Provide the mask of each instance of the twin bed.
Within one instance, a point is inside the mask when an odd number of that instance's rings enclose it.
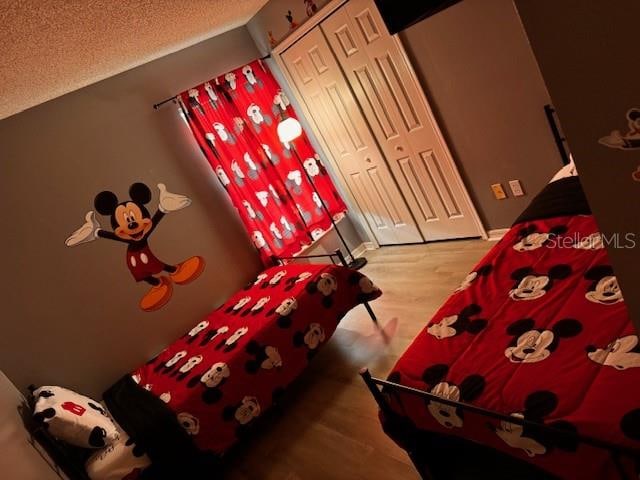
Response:
[[[491,478],[547,478],[584,479],[638,478],[636,462],[640,454],[640,347],[603,242],[576,175],[551,182],[539,195],[494,248],[475,267],[424,328],[394,366],[386,381],[372,377],[365,369],[362,374],[380,406],[382,424],[389,435],[408,452],[423,478],[458,478],[454,472],[460,463],[471,463],[473,469],[491,473]]]
[[[204,471],[215,477],[222,457],[239,439],[243,438],[271,405],[278,402],[290,383],[299,376],[316,353],[330,338],[344,315],[356,305],[364,304],[375,322],[375,317],[368,303],[382,293],[365,275],[336,264],[289,264],[268,269],[154,358],[120,380],[105,393],[104,400],[109,412],[123,432],[115,449],[92,457],[86,466],[91,479],[134,478],[140,473],[141,478],[201,478]],[[340,253],[323,257],[344,261]],[[113,471],[124,472],[129,469],[129,476],[112,475]],[[136,448],[124,448],[125,443]]]

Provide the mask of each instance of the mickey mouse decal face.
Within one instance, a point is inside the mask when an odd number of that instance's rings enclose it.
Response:
[[[160,194],[158,210],[152,216],[145,206],[151,201],[151,191],[144,183],[134,183],[129,190],[130,199],[120,202],[114,192],[104,191],[95,196],[94,205],[99,214],[110,216],[112,231],[103,230],[97,220],[93,211],[88,212],[85,217],[86,222],[65,241],[67,246],[74,246],[93,241],[99,237],[127,244],[127,265],[136,282],[144,281],[152,287],[140,301],[140,307],[145,311],[157,310],[166,304],[171,297],[174,283],[181,285],[189,283],[198,277],[204,269],[204,260],[198,256],[191,257],[176,265],[168,264],[158,259],[151,250],[147,241],[159,223],[167,213],[182,209],[190,205],[191,201],[188,197],[168,192],[164,184],[158,184]]]
[[[474,401],[484,392],[485,380],[481,375],[469,375],[458,385],[445,380],[449,370],[449,366],[442,364],[437,364],[425,369],[422,379],[430,389],[430,393],[439,397],[449,400],[468,403]],[[427,400],[427,409],[437,422],[446,428],[459,428],[463,426],[463,412],[459,408],[441,403],[434,400]]]
[[[481,307],[475,304],[471,304],[466,307],[458,314],[445,317],[439,322],[431,325],[427,328],[427,332],[435,337],[439,340],[455,336],[466,331],[472,334],[476,334],[486,327],[488,321],[484,319],[471,319],[470,317],[478,314],[482,311]]]
[[[530,457],[545,454],[555,447],[568,451],[574,451],[577,447],[577,430],[573,424],[565,421],[550,422],[549,426],[565,431],[568,435],[558,436],[551,436],[541,429],[531,425],[524,426],[520,424],[502,421],[498,427],[491,427],[500,438],[510,447],[523,450]],[[524,411],[510,414],[513,418],[528,420],[538,423],[544,423],[544,418],[552,413],[557,407],[558,402],[557,397],[553,392],[545,391],[538,391],[530,394],[525,401]]]
[[[535,320],[528,318],[514,321],[507,329],[507,334],[514,337],[510,345],[504,352],[506,357],[513,363],[536,363],[548,358],[557,347],[561,339],[571,338],[579,334],[582,330],[582,325],[577,320],[571,319],[566,319],[556,322],[550,329],[540,328],[535,328]]]
[[[588,358],[599,364],[612,367],[618,370],[622,370],[640,367],[640,347],[637,335],[629,335],[615,339],[603,348],[598,348],[591,345],[586,348]]]
[[[538,232],[536,226],[532,224],[522,229],[519,233],[520,240],[513,246],[513,249],[519,252],[531,251],[540,248],[549,242],[549,240],[566,232],[567,228],[564,226],[558,226],[554,227],[547,232]]]
[[[558,265],[551,268],[547,274],[541,274],[534,272],[531,267],[527,267],[521,268],[513,272],[511,278],[517,282],[513,289],[509,291],[509,296],[514,300],[535,300],[545,295],[552,287],[554,281],[566,278],[571,274],[571,267],[567,265]]]
[[[596,266],[587,271],[584,278],[593,281],[584,297],[591,302],[606,305],[611,305],[623,301],[623,296],[612,268],[609,266],[602,265]]]

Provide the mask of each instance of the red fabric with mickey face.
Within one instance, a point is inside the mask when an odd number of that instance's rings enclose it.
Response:
[[[514,226],[505,236],[478,264],[460,287],[444,304],[399,360],[389,376],[391,380],[445,397],[507,414],[514,414],[640,450],[640,351],[637,338],[592,216],[579,215],[532,221]],[[418,428],[468,438],[530,462],[562,478],[599,479],[618,477],[607,452],[583,445],[559,444],[532,431],[465,412],[462,417],[453,409],[404,394],[392,400],[392,407],[399,413],[409,417]]]
[[[292,143],[303,162],[303,169],[288,146],[283,145],[278,138],[277,127],[282,119],[297,115],[271,73],[263,62],[255,61],[251,63],[182,93],[178,99],[193,134],[232,201],[265,263],[271,264],[269,256],[292,256],[332,226],[322,207],[321,198],[333,216],[347,211],[345,206],[326,170],[304,133]],[[315,193],[305,174],[306,169],[319,192],[319,198]]]
[[[321,346],[328,341],[343,316],[358,303],[378,297],[381,293],[368,278],[355,271],[333,265],[288,265],[265,270],[252,284],[240,291],[152,361],[132,373],[136,381],[167,403],[201,449],[222,453],[243,436],[256,417],[266,410],[302,371]]]

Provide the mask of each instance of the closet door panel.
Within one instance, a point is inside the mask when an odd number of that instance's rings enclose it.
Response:
[[[350,83],[366,118],[387,160],[389,166],[411,210],[424,237],[429,240],[478,236],[480,232],[474,218],[474,211],[458,172],[429,109],[426,98],[409,67],[397,40],[389,35],[372,0],[351,0],[322,23],[321,27]]]
[[[419,242],[423,239],[370,131],[361,112],[357,101],[349,87],[331,50],[320,29],[316,28],[287,50],[282,57],[293,79],[329,148],[358,205],[380,244],[394,244]]]

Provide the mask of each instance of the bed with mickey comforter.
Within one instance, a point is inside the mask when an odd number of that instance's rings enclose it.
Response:
[[[367,277],[355,271],[336,265],[303,265],[289,264],[268,269],[156,357],[115,384],[104,396],[110,412],[122,427],[147,453],[152,460],[155,473],[148,478],[197,478],[204,471],[210,475],[219,458],[246,433],[255,421],[281,396],[288,385],[300,374],[322,345],[328,341],[343,316],[356,305],[378,298],[382,294]]]
[[[447,399],[555,428],[559,436],[530,424],[521,425],[435,402],[430,398],[386,385],[384,398],[396,422],[384,428],[402,446],[407,446],[407,432],[429,432],[429,442],[461,437],[474,445],[478,444],[537,467],[556,478],[579,479],[638,478],[633,459],[622,455],[614,461],[609,451],[577,441],[580,435],[624,449],[640,450],[640,347],[601,237],[576,176],[549,184],[495,247],[476,266],[399,359],[387,380]],[[450,461],[465,460],[451,451]]]

